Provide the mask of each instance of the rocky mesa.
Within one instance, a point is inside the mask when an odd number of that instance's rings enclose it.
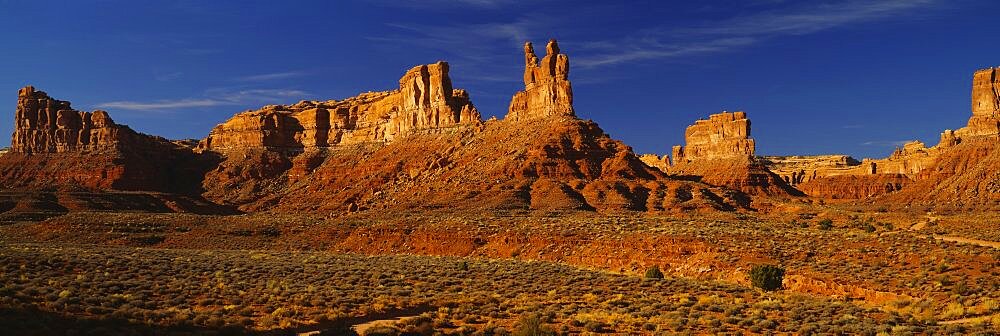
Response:
[[[399,88],[391,91],[366,93],[339,101],[303,101],[293,105],[270,105],[257,110],[240,113],[214,128],[200,144],[198,149],[222,152],[246,149],[282,149],[295,150],[372,142],[388,142],[419,131],[440,131],[456,125],[473,125],[480,122],[480,114],[473,105],[466,91],[453,88],[449,75],[449,65],[445,61],[433,64],[417,66],[406,72],[399,81]]]
[[[767,169],[755,154],[756,149],[754,140],[750,136],[751,123],[744,111],[726,112],[710,115],[708,119],[699,120],[685,129],[685,145],[672,146],[672,156],[659,158],[654,155],[642,156],[647,165],[657,167],[671,175],[700,181],[712,185],[729,187],[753,195],[787,196],[800,194],[782,179]]]

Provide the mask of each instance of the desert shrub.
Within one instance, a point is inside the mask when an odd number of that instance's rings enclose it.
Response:
[[[585,323],[584,328],[586,331],[595,332],[600,333],[598,332],[603,332],[607,326],[605,323],[599,321],[593,320],[592,320]]]
[[[645,274],[645,278],[648,279],[663,279],[665,275],[661,272],[660,268],[656,265],[654,265],[646,270]]]
[[[768,291],[773,291],[781,288],[783,277],[785,273],[784,269],[780,267],[772,265],[756,265],[750,270],[749,275],[751,282],[753,286]]]
[[[154,245],[163,242],[165,239],[165,237],[160,235],[148,235],[144,236],[131,236],[127,238],[130,243],[138,245]]]
[[[396,336],[400,335],[400,331],[394,327],[386,326],[375,326],[365,330],[363,336]]]
[[[276,237],[280,236],[281,232],[280,229],[273,227],[268,227],[260,230],[258,232],[260,235],[268,237]]]
[[[545,336],[556,335],[555,331],[547,326],[543,325],[540,316],[536,314],[526,314],[521,316],[517,323],[512,335],[517,336]]]
[[[833,221],[830,219],[824,219],[818,222],[818,224],[820,229],[825,230],[829,230],[833,228]]]

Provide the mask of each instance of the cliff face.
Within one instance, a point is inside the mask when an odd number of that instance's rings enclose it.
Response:
[[[699,120],[685,130],[685,146],[674,146],[672,156],[674,165],[684,165],[694,162],[718,159],[730,159],[753,158],[755,154],[755,142],[750,136],[750,121],[747,117],[745,112],[726,112],[710,115],[708,120]]]
[[[10,151],[17,153],[50,153],[115,150],[125,134],[131,131],[115,124],[105,111],[83,112],[72,109],[70,102],[53,99],[42,91],[36,91],[34,87],[28,86],[19,90],[15,117],[14,130]]]
[[[665,156],[657,161],[656,156],[644,156],[643,161],[648,165],[665,170],[668,174],[688,178],[694,178],[711,185],[724,186],[754,195],[799,195],[798,191],[788,186],[786,182],[766,168],[755,156],[755,142],[750,136],[750,122],[745,112],[724,112],[711,115],[705,120],[698,120],[685,130],[685,145],[672,147],[671,161]]]
[[[69,102],[53,99],[45,93],[29,86],[19,90],[14,122],[15,128],[9,153],[0,156],[0,187],[35,190],[70,189],[96,191],[106,190],[157,191],[196,194],[200,183],[199,171],[206,162],[195,156],[190,149],[164,139],[140,134],[123,125],[115,124],[106,111],[85,112],[73,110]]]
[[[765,156],[760,158],[768,169],[780,176],[787,183],[794,186],[803,183],[808,182],[818,177],[824,176],[837,175],[837,172],[850,172],[859,167],[862,163],[851,157],[846,155],[820,155],[816,156]]]
[[[960,138],[980,136],[985,136],[996,137],[1000,132],[1000,76],[997,75],[1000,68],[989,68],[975,72],[972,85],[972,114],[965,128],[957,130],[955,135]]]
[[[449,74],[449,65],[443,61],[435,64],[417,66],[406,72],[399,82],[399,89],[393,91],[366,93],[340,101],[305,101],[292,105],[270,105],[258,110],[241,113],[214,128],[200,145],[200,149],[224,152],[235,150],[268,148],[277,149],[303,149],[374,142],[389,142],[417,132],[439,132],[456,125],[474,125],[480,123],[480,116],[464,90],[453,89]]]
[[[512,121],[523,121],[555,116],[563,116],[574,117],[572,86],[568,80],[569,68],[568,56],[560,53],[558,43],[554,40],[550,40],[546,47],[546,54],[542,59],[540,63],[530,42],[526,43],[524,47],[526,65],[524,75],[525,90],[517,92],[512,98],[508,113],[505,119]]]

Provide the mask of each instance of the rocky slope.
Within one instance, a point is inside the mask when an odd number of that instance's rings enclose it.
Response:
[[[1000,166],[996,146],[1000,132],[1000,85],[996,67],[978,71],[973,75],[971,116],[966,126],[955,130],[946,130],[941,133],[939,143],[930,147],[919,141],[912,141],[897,149],[888,157],[883,159],[866,159],[859,163],[849,162],[842,165],[826,165],[816,158],[806,164],[788,164],[782,160],[769,160],[769,167],[779,171],[793,170],[791,177],[795,186],[811,196],[827,198],[862,199],[885,195],[884,199],[890,204],[920,204],[964,208],[1000,206],[1000,177],[995,172]]]
[[[345,100],[358,115],[344,120],[363,119],[373,116],[383,124],[346,122],[344,141],[328,142],[328,146],[309,146],[300,141],[279,141],[282,145],[262,145],[255,139],[266,139],[276,127],[242,127],[240,138],[254,141],[226,141],[220,136],[246,112],[218,127],[203,143],[203,149],[226,155],[226,160],[205,177],[206,196],[219,202],[238,205],[246,211],[331,212],[366,210],[434,209],[472,211],[519,210],[675,211],[709,209],[732,209],[745,205],[743,197],[702,184],[675,180],[641,163],[628,146],[607,136],[595,123],[575,118],[567,55],[559,53],[558,42],[549,41],[546,56],[539,63],[530,44],[526,44],[525,90],[514,95],[506,119],[482,122],[464,93],[452,93],[445,63],[414,68],[403,77],[399,91],[370,93]],[[250,114],[264,113],[292,118],[317,106],[330,110],[341,102],[270,107]],[[431,96],[412,100],[413,94],[394,95],[429,90],[409,88],[415,73],[434,68],[444,69],[427,81]],[[282,131],[281,139],[309,139],[307,133],[294,128],[292,132]],[[220,146],[224,142],[240,146]]]
[[[1000,74],[1000,68],[990,68],[977,71],[974,75],[972,86],[972,115],[965,127],[953,131],[947,130],[943,133],[941,142],[931,150],[937,150],[932,161],[926,167],[915,174],[915,182],[910,186],[897,193],[885,196],[882,201],[892,204],[912,204],[959,209],[1000,209],[1000,145]]]

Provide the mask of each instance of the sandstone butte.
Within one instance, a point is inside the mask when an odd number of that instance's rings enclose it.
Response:
[[[188,192],[196,190],[193,185],[178,183],[182,176],[189,173],[184,169],[195,169],[198,165],[186,161],[194,160],[194,155],[181,144],[135,132],[126,126],[116,124],[105,111],[85,112],[74,110],[69,102],[53,99],[43,92],[28,86],[19,90],[10,152],[0,157],[0,179],[5,187],[13,187],[34,189],[57,188],[140,190],[171,192]],[[174,167],[172,162],[184,162],[183,167]]]
[[[673,146],[671,156],[658,157],[654,155],[642,155],[644,162],[658,168],[671,175],[683,178],[692,178],[713,185],[730,187],[752,195],[790,196],[801,194],[796,190],[792,189],[786,182],[766,168],[763,163],[755,154],[755,142],[750,136],[751,123],[744,111],[726,112],[710,115],[708,119],[698,120],[685,130],[685,145]]]
[[[687,146],[675,146],[672,152],[673,162],[669,156],[642,155],[643,161],[664,171],[679,175],[690,175],[710,184],[726,186],[757,195],[762,186],[786,184],[814,197],[833,199],[867,199],[885,195],[881,200],[897,204],[941,204],[960,207],[995,207],[1000,205],[999,167],[1000,159],[996,146],[1000,132],[1000,88],[996,67],[975,72],[972,88],[972,114],[965,128],[941,132],[939,144],[929,148],[922,142],[914,141],[896,149],[888,158],[857,160],[845,155],[754,157],[754,142],[749,137],[749,121],[742,112],[716,114],[689,127],[685,135]],[[750,161],[757,178],[747,178],[746,162]],[[779,181],[766,178],[774,175],[780,176]]]
[[[258,110],[242,112],[215,127],[206,138],[195,144],[167,140],[134,132],[126,126],[114,124],[106,112],[82,113],[29,87],[21,91],[12,151],[0,159],[0,182],[7,191],[35,190],[45,199],[44,192],[82,187],[93,194],[113,193],[120,190],[173,193],[189,196],[188,202],[208,201],[244,211],[276,211],[326,213],[367,210],[520,211],[524,210],[649,211],[731,210],[747,206],[746,197],[735,191],[673,178],[642,163],[629,147],[611,138],[593,122],[577,118],[573,108],[568,58],[553,39],[547,44],[545,56],[539,62],[530,43],[525,45],[525,89],[513,96],[507,118],[483,122],[466,92],[452,87],[447,62],[414,67],[402,76],[398,90],[371,92],[342,100],[266,106]],[[55,196],[55,206],[67,207]],[[85,201],[72,206],[87,209]]]

